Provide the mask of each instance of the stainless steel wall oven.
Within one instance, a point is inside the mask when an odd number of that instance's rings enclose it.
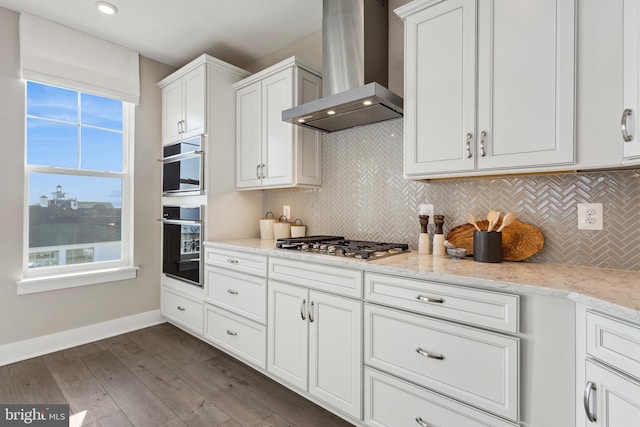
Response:
[[[162,254],[163,274],[196,286],[203,287],[203,280],[201,254],[204,233],[203,214],[203,206],[172,206],[164,205],[163,210],[163,249]]]
[[[163,164],[163,195],[167,196],[178,195],[198,195],[204,193],[204,161],[203,140],[204,136],[202,135],[183,141],[163,147],[163,157],[161,160]]]

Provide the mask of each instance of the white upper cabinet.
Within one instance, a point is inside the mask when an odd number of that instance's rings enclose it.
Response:
[[[574,145],[575,23],[575,0],[526,0],[515,2],[508,0],[477,1],[473,0],[417,0],[396,11],[405,21],[405,174],[410,178],[434,178],[448,176],[462,176],[551,169],[575,163]]]
[[[163,144],[167,144],[197,135],[206,133],[206,96],[207,92],[206,83],[206,66],[202,65],[163,88],[162,97],[163,131]]]
[[[621,135],[623,142],[623,158],[636,164],[640,162],[640,78],[638,74],[640,69],[640,30],[638,26],[640,22],[640,6],[637,0],[624,0],[623,5],[623,93],[623,110],[621,116]]]
[[[319,72],[310,65],[292,57],[235,84],[236,92],[237,165],[237,189],[279,188],[300,185],[321,186],[321,133],[287,123],[282,121],[282,111],[321,97],[321,80]]]

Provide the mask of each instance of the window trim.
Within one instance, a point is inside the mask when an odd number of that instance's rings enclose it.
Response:
[[[138,267],[133,265],[134,255],[134,168],[135,104],[122,100],[123,110],[123,126],[122,130],[123,146],[122,158],[123,164],[121,172],[105,172],[42,166],[31,166],[27,164],[27,125],[26,102],[27,90],[25,82],[24,147],[24,162],[23,243],[22,247],[23,261],[22,278],[16,281],[18,295],[115,281],[136,278]],[[30,270],[28,266],[29,260],[29,176],[31,172],[63,173],[79,176],[94,176],[117,177],[122,178],[121,260],[109,261],[40,268]],[[89,93],[78,89],[62,87],[76,92]]]

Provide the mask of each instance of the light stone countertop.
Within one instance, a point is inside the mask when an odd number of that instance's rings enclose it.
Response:
[[[287,250],[276,249],[274,240],[245,239],[205,242],[205,246],[230,250],[238,250],[266,255],[358,269],[372,272],[402,276],[412,278],[522,294],[534,294],[567,298],[621,318],[640,323],[640,272],[633,271],[555,264],[509,262],[495,263],[484,263],[476,262],[469,258],[458,260],[447,257],[435,257],[431,255],[420,255],[415,251],[395,255],[372,261]]]

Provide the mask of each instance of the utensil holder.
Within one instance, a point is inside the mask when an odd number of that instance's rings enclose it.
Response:
[[[490,263],[498,263],[502,261],[502,232],[490,231],[492,232],[482,231],[474,231],[473,238],[473,255],[474,261]]]

